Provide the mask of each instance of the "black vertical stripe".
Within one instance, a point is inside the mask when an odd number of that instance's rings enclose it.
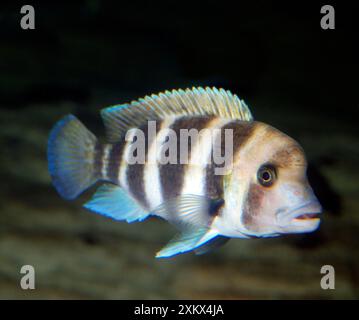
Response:
[[[102,159],[103,159],[104,146],[98,142],[96,142],[94,150],[94,176],[100,179],[102,178],[102,171],[103,163]]]
[[[122,141],[112,145],[108,159],[108,163],[107,174],[110,182],[111,182],[118,185],[120,184],[119,178],[119,174],[120,166],[122,159],[125,146],[127,142],[125,141],[126,140]]]
[[[207,165],[206,174],[206,194],[211,198],[216,199],[223,198],[223,175],[215,175],[215,171],[216,165],[212,164]]]
[[[139,201],[145,208],[149,208],[149,206],[146,195],[144,180],[144,174],[145,164],[129,164],[126,171],[127,177],[128,186],[131,193],[137,201]],[[155,139],[159,130],[160,130],[162,121],[156,121],[156,135],[152,141],[149,141],[148,130],[148,122],[142,126],[138,129],[142,130],[145,136],[145,157],[146,163],[148,160],[148,153],[150,146],[149,144],[155,143]]]
[[[241,221],[246,228],[247,229],[252,231],[259,232],[260,230],[260,226],[258,218],[260,214],[261,210],[261,206],[262,200],[265,195],[265,192],[261,186],[255,183],[251,183],[247,193],[243,199],[243,211]]]
[[[180,164],[180,129],[185,129],[189,130],[193,128],[199,131],[207,127],[210,122],[214,119],[214,116],[205,116],[191,117],[185,116],[176,120],[170,127],[176,133],[177,139],[177,164],[170,164],[160,165],[160,178],[162,189],[162,195],[164,200],[170,199],[180,195],[183,186],[184,180],[185,168],[186,164]],[[192,145],[191,138],[188,141],[188,157],[190,160],[191,143]]]
[[[224,157],[225,153],[225,130],[228,129],[233,130],[233,159],[239,151],[242,145],[246,142],[253,132],[254,126],[254,122],[248,122],[237,120],[235,120],[228,123],[221,128],[221,157]],[[224,176],[222,175],[215,174],[215,169],[224,167],[225,163],[221,164],[215,164],[214,159],[213,151],[212,149],[211,162],[207,167],[206,172],[206,191],[208,196],[216,199],[223,198],[223,180]]]

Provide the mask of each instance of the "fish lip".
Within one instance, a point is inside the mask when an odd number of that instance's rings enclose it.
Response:
[[[277,214],[277,220],[287,223],[298,223],[302,224],[307,223],[317,222],[320,220],[319,216],[322,212],[322,208],[318,200],[314,199],[309,201],[298,207],[289,210],[285,210],[281,209]],[[298,218],[302,216],[304,218]]]
[[[312,200],[305,205],[295,210],[291,213],[291,217],[293,221],[298,221],[302,222],[307,221],[317,221],[321,219],[317,216],[322,213],[322,208],[320,204],[317,200]],[[299,218],[302,217],[304,218]]]

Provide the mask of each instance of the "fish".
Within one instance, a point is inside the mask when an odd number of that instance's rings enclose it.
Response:
[[[206,87],[194,87],[151,94],[131,102],[105,108],[100,111],[106,131],[106,142],[101,142],[72,114],[67,115],[56,123],[49,135],[47,151],[48,167],[52,182],[59,195],[68,200],[73,200],[95,184],[100,184],[90,200],[83,205],[86,209],[118,221],[139,222],[153,216],[165,220],[174,226],[179,232],[156,254],[156,258],[167,258],[191,251],[197,254],[202,254],[223,245],[231,238],[247,239],[265,237],[274,237],[286,234],[314,232],[319,226],[322,208],[310,185],[306,174],[307,162],[304,150],[297,141],[265,122],[255,121],[247,104],[228,90]],[[211,134],[187,136],[187,149],[181,146],[183,134],[195,129],[197,133],[207,132]],[[185,150],[187,155],[187,161],[181,158]]]

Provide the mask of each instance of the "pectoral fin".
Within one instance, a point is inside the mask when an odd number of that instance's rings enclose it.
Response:
[[[154,214],[164,217],[169,221],[173,223],[180,228],[184,228],[201,227],[208,228],[214,216],[218,211],[224,202],[223,199],[212,199],[205,196],[190,194],[186,194],[181,196],[171,199],[162,204],[154,210]]]

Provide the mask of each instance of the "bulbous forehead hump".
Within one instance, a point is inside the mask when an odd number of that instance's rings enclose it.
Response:
[[[280,131],[269,125],[262,123],[258,123],[257,126],[259,130],[257,131],[261,131],[261,139],[263,146],[266,150],[266,154],[268,157],[268,161],[269,161],[281,167],[285,167],[306,166],[307,163],[304,152],[301,146],[292,138]]]

